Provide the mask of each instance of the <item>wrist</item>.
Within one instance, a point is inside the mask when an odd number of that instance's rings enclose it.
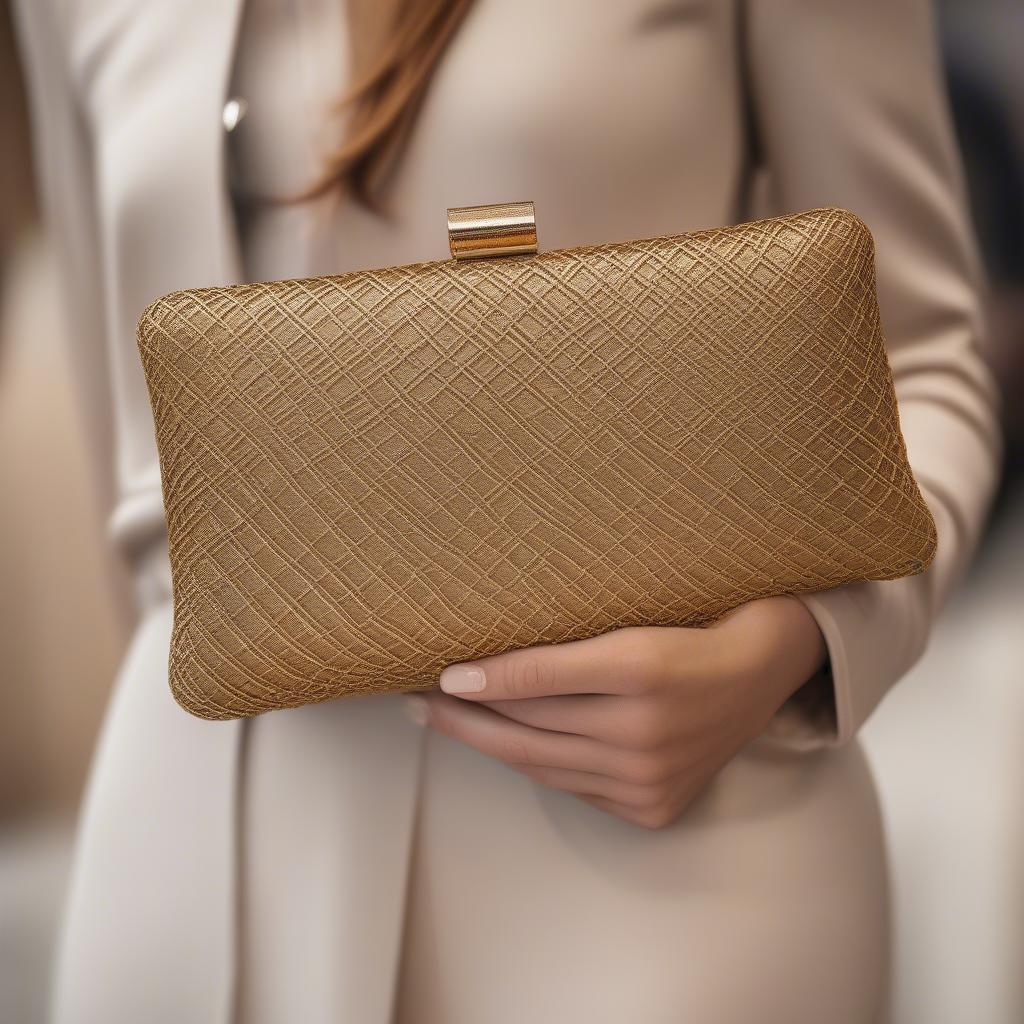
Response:
[[[734,676],[739,685],[737,706],[749,709],[751,735],[759,734],[779,709],[827,664],[828,653],[823,634],[810,611],[795,597],[784,595],[753,602],[738,609],[721,623],[730,627],[722,636],[722,641],[738,661],[739,667]]]
[[[828,651],[823,634],[814,617],[804,604],[795,597],[786,595],[777,599],[780,619],[779,642],[773,653],[771,674],[777,679],[777,687],[774,693],[777,702],[775,711],[825,668],[828,660]]]

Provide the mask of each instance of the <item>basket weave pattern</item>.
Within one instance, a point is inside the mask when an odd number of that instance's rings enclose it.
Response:
[[[174,695],[187,710],[206,718],[229,718],[360,693],[429,688],[445,665],[511,648],[576,639],[633,624],[703,625],[749,599],[919,573],[935,553],[934,525],[907,463],[875,294],[873,243],[864,224],[843,210],[828,209],[718,230],[469,263],[446,261],[325,278],[179,292],[158,300],[143,314],[138,337],[154,411],[168,521],[175,608],[170,671]]]

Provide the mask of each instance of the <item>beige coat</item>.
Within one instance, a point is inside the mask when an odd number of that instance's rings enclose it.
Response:
[[[778,1020],[833,1002],[832,1020],[865,1019],[884,982],[885,907],[876,813],[853,735],[924,648],[932,619],[971,555],[994,481],[997,447],[991,383],[976,349],[982,333],[977,269],[925,0],[749,0],[742,34],[738,0],[480,0],[446,56],[395,180],[393,225],[345,205],[328,224],[314,211],[283,216],[269,253],[246,249],[249,266],[271,265],[279,245],[292,275],[444,257],[445,207],[526,197],[537,201],[543,247],[648,236],[742,219],[751,160],[742,95],[747,80],[774,211],[838,204],[856,211],[875,232],[882,308],[910,458],[939,526],[939,557],[925,576],[863,584],[804,598],[828,640],[835,692],[835,723],[808,720],[789,707],[774,722],[768,740],[736,759],[687,821],[652,840],[526,783],[423,736],[386,697],[226,723],[193,721],[170,701],[165,676],[169,589],[157,460],[133,331],[138,314],[153,297],[176,288],[239,281],[244,269],[228,191],[223,120],[243,4],[238,0],[21,0],[18,13],[27,56],[46,206],[63,251],[78,369],[99,471],[109,484],[111,537],[136,578],[142,620],[113,699],[86,802],[59,973],[57,1015],[61,1021],[219,1021],[240,1001],[245,1019],[388,1021],[400,976],[427,1006],[426,973],[440,973],[472,932],[445,937],[446,915],[434,922],[437,965],[418,974],[409,944],[427,883],[513,921],[520,893],[506,882],[473,892],[421,867],[439,854],[431,828],[463,846],[509,829],[562,893],[601,864],[620,864],[656,843],[673,864],[700,851],[699,893],[711,916],[679,910],[665,925],[696,944],[694,990],[721,965],[725,977],[775,950],[778,985],[826,999],[777,1007]],[[306,0],[289,8],[307,48],[292,62],[266,62],[282,138],[344,84],[344,42],[317,30],[325,5]],[[761,886],[791,893],[768,927],[835,891],[837,919],[851,922],[828,970],[806,969],[823,937],[745,947],[725,910],[729,896]],[[603,900],[621,918],[646,912],[622,881],[578,898]],[[301,181],[316,165],[315,149],[298,143],[282,150],[283,175]],[[765,873],[765,855],[779,844],[815,855],[792,858],[785,884]],[[500,1020],[496,1013],[466,1002],[448,1020]],[[252,46],[276,31],[272,19],[249,26]],[[498,991],[501,973],[482,970],[484,995]],[[509,845],[477,851],[499,865]],[[424,811],[423,786],[440,795]],[[451,927],[473,928],[452,910]],[[459,999],[475,990],[464,974]],[[565,839],[584,830],[581,850]]]

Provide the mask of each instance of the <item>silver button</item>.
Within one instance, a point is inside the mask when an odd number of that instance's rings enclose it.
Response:
[[[222,121],[224,129],[228,132],[233,132],[246,114],[248,105],[246,101],[240,97],[232,97],[225,103],[222,113]]]

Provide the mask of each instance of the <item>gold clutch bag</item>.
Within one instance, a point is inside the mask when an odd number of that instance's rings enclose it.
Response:
[[[750,599],[917,573],[929,565],[936,545],[934,524],[907,462],[876,298],[872,236],[860,219],[834,208],[696,233],[538,253],[531,203],[448,211],[453,260],[312,279],[184,291],[157,300],[141,318],[138,341],[155,415],[175,592],[170,683],[181,706],[204,718],[231,718],[353,694],[431,688],[445,665],[514,648],[578,639],[633,624],[702,625]]]

